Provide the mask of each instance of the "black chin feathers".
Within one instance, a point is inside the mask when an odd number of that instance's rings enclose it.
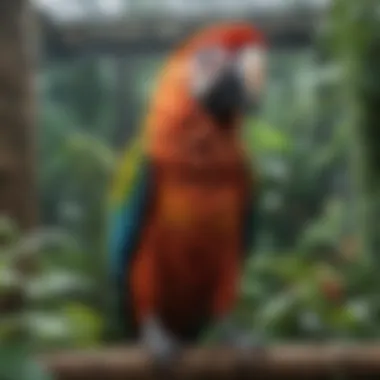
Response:
[[[202,105],[208,114],[212,116],[221,126],[231,124],[231,121],[238,115],[248,111],[252,112],[256,112],[258,108],[258,102],[253,101],[248,99],[248,94],[242,79],[235,70],[231,70],[226,72],[215,82],[210,90],[205,94],[201,100]]]

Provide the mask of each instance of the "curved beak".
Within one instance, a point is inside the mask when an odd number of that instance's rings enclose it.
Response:
[[[265,82],[265,57],[262,51],[255,49],[247,49],[232,62],[232,64],[227,65],[201,98],[200,102],[210,114],[220,121],[226,121],[235,115],[247,112],[257,112],[259,105]]]
[[[246,105],[246,92],[244,83],[237,71],[231,66],[220,75],[206,94],[200,100],[201,103],[207,111],[210,114],[220,121],[226,120],[228,119],[238,112],[242,111]]]

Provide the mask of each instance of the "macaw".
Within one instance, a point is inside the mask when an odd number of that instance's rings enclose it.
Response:
[[[231,23],[215,25],[202,30],[179,47],[164,66],[141,133],[128,148],[115,175],[110,196],[109,253],[124,322],[131,326],[130,336],[140,339],[156,358],[164,361],[174,356],[183,344],[194,342],[211,323],[229,326],[237,295],[239,282],[245,257],[252,250],[257,210],[258,180],[250,155],[242,142],[241,133],[245,112],[256,109],[260,102],[264,81],[266,44],[263,35],[249,24]]]

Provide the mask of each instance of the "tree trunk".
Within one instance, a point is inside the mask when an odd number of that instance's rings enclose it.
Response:
[[[13,218],[23,230],[32,227],[36,222],[36,201],[34,153],[35,148],[34,111],[32,83],[32,72],[35,66],[34,55],[34,40],[30,39],[32,28],[32,19],[30,9],[30,5],[27,0],[2,0],[0,7],[0,49],[1,53],[0,60],[0,213]]]

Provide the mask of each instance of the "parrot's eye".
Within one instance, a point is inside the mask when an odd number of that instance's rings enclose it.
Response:
[[[242,77],[248,91],[250,95],[255,97],[260,95],[263,89],[265,78],[266,55],[264,50],[256,47],[250,47],[242,50],[238,58],[238,69]]]
[[[226,51],[220,48],[215,46],[200,51],[195,54],[192,67],[193,72],[192,75],[192,83],[193,91],[194,95],[198,97],[203,95],[212,85],[228,63],[228,55]]]

